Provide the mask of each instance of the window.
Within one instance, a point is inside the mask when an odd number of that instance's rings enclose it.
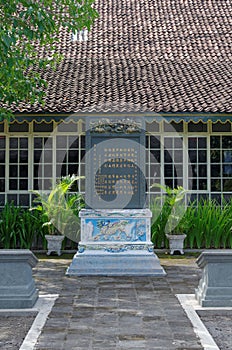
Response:
[[[170,123],[164,122],[164,131],[167,132],[183,132],[183,123],[182,121],[180,122],[172,122]]]
[[[188,124],[188,132],[207,132],[207,123],[200,122],[196,123],[190,122]]]
[[[40,189],[47,190],[51,188],[53,180],[53,137],[34,137],[34,151],[33,158],[34,162],[33,177],[34,181],[33,188],[36,190]]]
[[[159,183],[157,184],[165,183],[166,186],[173,188],[179,186],[183,186],[183,138],[178,136],[165,136],[162,141],[160,135],[147,135],[146,140],[147,155],[146,158],[146,174],[149,190],[148,188],[148,192],[160,192],[156,187],[150,188],[155,183]]]
[[[29,128],[29,124],[26,122],[18,123],[15,121],[9,125],[9,132],[28,132]]]
[[[9,190],[28,190],[28,137],[10,137],[9,142],[10,151],[9,152]]]
[[[147,128],[146,141],[146,166],[147,192],[149,196],[160,196],[160,188],[150,187],[155,183],[175,187],[179,185],[189,189],[188,197],[192,199],[211,198],[221,202],[222,195],[228,201],[232,196],[232,122],[220,123],[192,123],[187,124],[179,123],[154,122],[145,124]],[[13,122],[9,127],[5,124],[6,135],[4,132],[4,124],[0,122],[0,206],[2,207],[6,200],[13,201],[16,205],[31,206],[32,188],[49,190],[56,179],[69,174],[85,175],[85,122],[79,119],[65,123],[37,123],[32,121],[28,123],[21,123]],[[79,181],[79,189],[83,194],[85,190],[85,179]],[[206,132],[211,129],[211,134]]]
[[[155,121],[154,121],[151,123],[147,122],[146,125],[146,131],[152,133],[156,133],[160,131],[160,123],[159,123]]]
[[[188,140],[188,145],[189,167],[189,173],[188,177],[190,181],[189,189],[190,188],[192,188],[192,190],[207,190],[207,138],[205,137],[189,137]]]
[[[68,174],[72,175],[73,174],[77,174],[78,172],[79,158],[79,140],[78,136],[72,136],[58,135],[60,136],[56,136],[56,178],[60,178],[61,176],[65,176]]]
[[[52,132],[53,130],[53,122],[48,123],[44,122],[39,123],[33,122],[33,131],[36,132],[46,132],[44,133]]]
[[[85,150],[85,135],[81,135],[80,138],[80,154],[79,173],[78,171],[79,176],[85,176],[85,155],[86,151]],[[80,181],[80,187],[79,187],[81,192],[84,192],[85,190],[85,180],[83,179],[81,180]]]
[[[76,134],[78,130],[78,124],[72,121],[67,121],[69,122],[62,122],[58,124],[57,128],[58,132],[67,132],[65,133],[69,132],[73,133],[75,132]]]
[[[211,192],[232,192],[232,136],[211,136],[210,141],[210,158],[211,180]]]
[[[148,184],[149,189],[147,189],[148,191],[155,192],[157,191],[157,188],[149,188],[155,183],[160,183],[161,181],[161,151],[160,136],[151,135],[146,137],[146,146],[147,150],[146,163],[146,176]]]
[[[0,193],[3,192],[5,192],[5,168],[6,150],[6,140],[5,136],[0,136]]]
[[[9,182],[8,184],[9,188],[9,192],[7,195],[7,201],[13,201],[15,205],[18,205],[28,207],[29,205],[29,196],[28,191],[29,187],[28,168],[29,161],[28,152],[28,137],[23,137],[9,137]]]
[[[173,188],[179,186],[183,186],[183,141],[182,137],[164,137],[164,173],[165,185],[170,187]]]
[[[218,122],[217,123],[213,123],[212,126],[212,131],[215,132],[231,132],[231,123],[229,122],[224,123]]]

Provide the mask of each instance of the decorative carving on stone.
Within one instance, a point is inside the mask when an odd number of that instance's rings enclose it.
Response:
[[[105,218],[106,217],[110,217],[114,218],[115,217],[119,218],[120,217],[124,218],[145,217],[152,217],[151,213],[149,209],[138,209],[140,210],[134,209],[110,209],[112,210],[104,209],[82,209],[80,213],[80,217],[83,218],[96,218],[101,217]]]
[[[120,244],[110,245],[106,243],[105,244],[101,242],[102,243],[96,244],[92,244],[88,243],[87,245],[83,244],[79,244],[78,248],[78,252],[80,253],[84,253],[86,251],[102,251],[111,253],[131,251],[146,251],[150,253],[154,252],[153,248],[153,244]]]
[[[91,133],[114,133],[119,134],[123,133],[128,134],[132,133],[141,132],[142,125],[143,124],[139,122],[135,122],[134,120],[128,118],[117,120],[113,121],[109,119],[101,119],[100,121],[94,122],[96,121],[90,122],[90,129]]]
[[[125,220],[117,219],[104,219],[100,220],[96,219],[86,219],[86,223],[87,229],[91,224],[91,231],[92,235],[91,239],[94,241],[146,241],[146,221],[139,219],[129,219]],[[88,230],[85,232],[89,240],[90,236],[89,235],[90,231]]]

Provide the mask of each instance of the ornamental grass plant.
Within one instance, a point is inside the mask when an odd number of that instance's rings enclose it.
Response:
[[[83,207],[84,202],[80,193],[73,192],[67,193],[78,178],[68,176],[63,178],[62,178],[58,185],[48,194],[36,192],[34,193],[38,195],[36,199],[37,207],[32,210],[16,206],[12,203],[6,203],[2,210],[0,212],[0,248],[7,249],[46,249],[46,244],[45,236],[53,230],[58,227],[62,230],[66,237],[76,242],[79,234],[79,220],[78,216],[79,210]],[[67,244],[70,244],[67,239],[66,240]]]
[[[6,203],[1,212],[0,213],[0,247],[6,249],[31,249],[33,242],[38,240],[43,237],[43,232],[41,229],[41,217],[36,213],[32,214],[28,209],[21,208],[16,206],[12,203]]]
[[[222,207],[215,200],[202,200],[198,202],[193,202],[185,209],[183,214],[182,208],[178,207],[182,199],[185,192],[182,188],[172,190],[166,187],[159,186],[162,190],[166,192],[163,197],[158,196],[152,201],[150,206],[153,216],[153,221],[151,227],[151,239],[154,244],[155,248],[168,248],[168,243],[165,235],[168,230],[174,234],[179,233],[185,233],[187,236],[185,240],[185,248],[196,249],[219,249],[232,248],[232,200],[228,202],[224,201]],[[174,229],[171,231],[171,226]]]
[[[198,205],[194,202],[188,207],[183,218],[184,221],[188,224],[187,237],[185,242],[187,247],[192,248],[205,249],[213,248],[217,249],[224,248],[232,248],[232,201],[228,202],[224,202],[222,208],[215,200],[201,200]]]

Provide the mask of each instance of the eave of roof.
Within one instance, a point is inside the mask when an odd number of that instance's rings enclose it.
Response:
[[[228,121],[232,122],[232,113],[188,113],[184,112],[180,113],[156,113],[152,112],[136,113],[106,113],[100,112],[96,113],[91,113],[52,113],[25,113],[15,114],[15,118],[12,121],[16,120],[18,123],[35,121],[40,123],[45,122],[49,123],[53,120],[58,122],[59,121],[69,122],[70,121],[84,120],[87,116],[106,117],[130,117],[132,118],[138,116],[145,118],[146,122],[151,123],[154,121],[160,122],[162,121],[173,122],[173,121],[178,123],[183,121],[186,122],[196,122],[194,123],[202,122],[206,123],[209,120],[215,123],[219,121],[222,123],[226,123]]]

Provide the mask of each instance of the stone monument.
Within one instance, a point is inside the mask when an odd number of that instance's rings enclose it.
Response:
[[[150,240],[150,231],[151,211],[146,206],[145,149],[145,135],[143,119],[138,117],[128,118],[119,118],[102,119],[91,117],[87,118],[86,147],[86,194],[85,198],[86,208],[80,211],[81,225],[81,240],[78,246],[78,251],[67,271],[67,275],[101,275],[122,276],[127,275],[148,276],[164,276],[165,272],[161,266],[158,259],[153,250],[153,245]]]

